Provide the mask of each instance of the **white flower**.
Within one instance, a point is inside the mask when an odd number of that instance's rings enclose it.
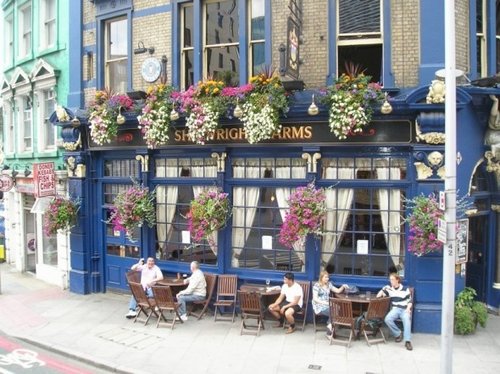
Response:
[[[201,104],[201,105],[194,107],[192,111],[186,120],[186,126],[188,129],[188,135],[192,141],[198,144],[204,145],[207,140],[212,140],[219,125],[218,121],[220,114],[214,110],[209,104]]]
[[[139,126],[144,136],[148,148],[155,148],[168,142],[169,138],[170,113],[169,109],[166,105],[162,105],[156,110],[143,111],[143,114],[137,117],[139,122]]]
[[[268,103],[261,108],[255,106],[250,102],[245,102],[242,107],[243,113],[241,120],[243,123],[245,131],[245,135],[249,143],[252,144],[256,143],[260,141],[269,139],[282,128],[278,121],[278,114]]]

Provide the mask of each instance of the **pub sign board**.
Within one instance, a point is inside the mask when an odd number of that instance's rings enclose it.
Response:
[[[54,162],[48,162],[44,163],[37,163],[33,164],[34,187],[34,193],[35,197],[55,196],[56,192],[55,166]]]
[[[250,145],[246,139],[243,125],[238,123],[224,124],[216,130],[214,139],[207,141],[205,145],[235,145],[260,146],[268,144],[278,145],[302,145],[307,144],[316,145],[402,145],[411,143],[414,139],[412,122],[408,120],[388,120],[384,121],[374,120],[359,133],[353,133],[343,140],[338,139],[331,131],[326,121],[311,121],[283,123],[280,131],[274,134],[273,138],[256,144]],[[88,143],[90,149],[116,149],[146,147],[143,136],[137,126],[124,127],[120,126],[117,137],[107,144],[101,146],[94,143],[89,136]],[[168,144],[164,147],[179,146],[192,146],[203,147],[194,143],[189,139],[188,130],[185,126],[175,126],[171,125]]]

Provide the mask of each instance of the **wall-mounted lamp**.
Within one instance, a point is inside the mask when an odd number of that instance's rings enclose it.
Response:
[[[2,170],[8,170],[10,167],[6,164],[4,164],[2,168]]]
[[[28,166],[26,166],[24,172],[24,176],[27,177],[31,174],[31,169],[30,171]]]
[[[312,101],[309,107],[308,108],[308,114],[312,116],[314,116],[318,114],[319,112],[319,110],[316,104],[315,103],[315,96],[313,93],[312,97]]]
[[[391,113],[393,109],[391,105],[388,100],[388,94],[389,93],[385,92],[385,98],[380,110],[382,114],[389,114]]]
[[[19,173],[14,167],[11,174],[12,178],[16,178],[16,177]]]
[[[155,51],[155,47],[152,47],[146,48],[143,42],[141,41],[139,41],[136,49],[133,50],[134,54],[141,54],[147,52],[151,53],[152,55]]]

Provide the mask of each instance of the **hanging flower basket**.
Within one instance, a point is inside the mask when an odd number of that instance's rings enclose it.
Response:
[[[159,85],[151,86],[148,90],[145,105],[142,110],[142,114],[138,116],[139,127],[143,135],[148,148],[153,149],[165,144],[169,141],[170,118],[172,110],[174,106],[171,97],[173,91],[172,87],[162,84],[157,84]]]
[[[371,82],[371,76],[365,75],[357,65],[350,65],[346,66],[347,73],[342,74],[331,87],[329,87],[323,101],[329,108],[329,126],[332,133],[341,140],[356,133],[362,132],[364,127],[368,125],[371,121],[373,112],[372,105],[381,101],[384,97],[379,84]]]
[[[96,91],[94,102],[89,107],[90,135],[93,141],[99,145],[103,145],[112,141],[117,135],[119,125],[125,123],[125,118],[122,113],[122,111],[128,111],[132,109],[134,104],[133,100],[126,95],[120,94],[115,94],[110,90]]]
[[[211,247],[215,248],[215,242],[212,234],[224,227],[231,214],[231,209],[229,201],[228,194],[219,190],[204,190],[193,200],[191,201],[190,210],[187,215],[189,228],[193,242],[198,243],[206,239]]]
[[[77,214],[80,206],[79,202],[67,198],[59,197],[55,197],[50,203],[44,214],[43,227],[44,233],[48,236],[53,236],[59,231],[67,231],[76,224]]]
[[[411,209],[411,214],[407,217],[406,221],[409,225],[408,251],[417,256],[421,256],[429,253],[438,252],[442,252],[443,244],[437,240],[437,236],[438,220],[444,218],[444,213],[439,208],[438,202],[434,194],[427,196],[421,195],[417,196],[411,200],[407,200],[407,207]]]
[[[313,182],[306,186],[298,187],[287,199],[289,207],[281,226],[279,239],[280,243],[291,249],[295,243],[299,242],[302,248],[305,242],[305,239],[308,234],[321,234],[322,222],[326,213],[326,207],[325,202],[326,196],[324,190],[316,188]]]
[[[155,205],[155,193],[151,191],[146,187],[135,184],[133,186],[119,193],[116,197],[113,205],[111,208],[111,215],[107,222],[112,224],[114,230],[125,232],[130,239],[133,232],[136,227],[141,227],[145,222],[150,228],[154,225],[156,220]]]

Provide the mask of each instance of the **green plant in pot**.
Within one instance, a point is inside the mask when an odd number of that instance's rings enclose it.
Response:
[[[483,327],[485,327],[487,319],[487,308],[485,304],[474,299],[478,295],[472,287],[467,287],[458,294],[455,303],[455,333],[463,335],[474,333],[478,323]]]

